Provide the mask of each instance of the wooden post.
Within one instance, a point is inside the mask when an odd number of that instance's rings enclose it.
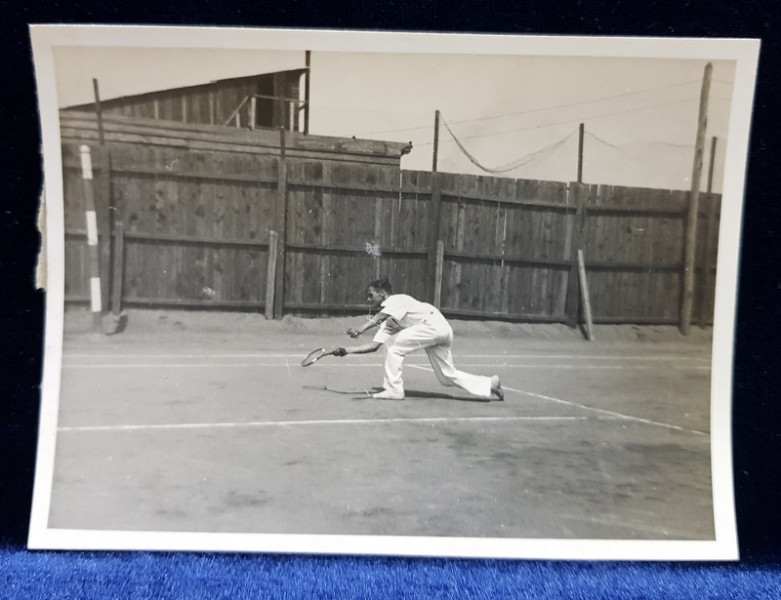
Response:
[[[383,230],[384,226],[383,219],[383,200],[380,198],[375,198],[374,203],[374,221],[373,240],[379,247],[383,238]],[[381,271],[381,251],[379,251],[376,256],[372,256],[373,259],[374,269],[373,275],[374,279],[379,279]],[[389,240],[393,238],[385,238]]]
[[[580,287],[581,301],[584,308],[584,315],[586,335],[587,340],[591,341],[594,339],[593,332],[592,317],[589,293],[584,261],[584,257],[582,249],[578,249],[577,253],[578,259],[578,267]]]
[[[437,172],[438,150],[439,136],[440,110],[435,110],[434,137],[433,145],[432,168],[432,172]]]
[[[112,158],[107,146],[100,146],[93,155],[93,159],[96,170],[94,177],[95,208],[97,218],[99,237],[99,250],[102,293],[102,297],[110,301],[112,290],[113,280],[112,238],[116,220],[121,218],[119,210],[114,204],[111,181],[112,173]],[[104,310],[109,310],[110,306],[104,305]]]
[[[249,107],[249,128],[253,131],[256,127],[256,97],[253,93],[250,98]]]
[[[284,87],[282,87],[278,90],[274,90],[279,94],[277,101],[278,122],[276,126],[280,127],[283,131],[286,127],[286,122],[284,92]]]
[[[118,220],[114,222],[113,241],[113,253],[112,294],[111,298],[112,312],[115,316],[121,314],[122,306],[124,274],[124,226],[122,221]]]
[[[98,80],[95,78],[93,78],[93,87],[95,102],[95,106],[97,121],[100,145],[104,145],[105,141],[102,114],[102,110],[100,98]]]
[[[305,65],[306,69],[305,82],[305,93],[304,100],[305,104],[304,119],[304,133],[306,136],[309,132],[309,126],[310,88],[311,66],[311,51],[305,51]]]
[[[113,229],[114,211],[112,204],[110,177],[110,153],[105,150],[105,135],[101,101],[98,80],[93,78],[93,90],[100,149],[92,162],[97,168],[100,175],[98,180],[93,182],[93,195],[94,199],[93,208],[95,212],[98,229],[99,246],[98,248],[99,272],[103,273],[101,280],[101,298],[110,298],[112,279],[111,242]]]
[[[436,109],[435,113],[434,136],[434,144],[432,162],[431,195],[431,205],[428,244],[428,261],[427,276],[429,284],[428,287],[431,301],[435,303],[436,287],[437,248],[440,240],[441,198],[439,175],[437,171],[439,131],[440,111]]]
[[[441,200],[439,173],[432,173],[431,192],[431,207],[428,244],[429,250],[428,262],[429,260],[428,271],[430,300],[434,300],[436,285],[436,273],[437,247],[440,241]]]
[[[267,268],[266,286],[265,293],[265,317],[270,320],[274,318],[274,309],[275,291],[278,244],[278,235],[276,231],[271,230],[269,233],[269,242]]]
[[[699,326],[704,328],[707,323],[705,312],[706,306],[706,291],[710,289],[712,279],[711,274],[713,263],[711,259],[715,242],[716,233],[716,211],[717,207],[712,192],[713,175],[717,142],[717,137],[713,136],[711,142],[711,147],[707,185],[707,195],[709,208],[708,213],[708,221],[703,261],[702,290],[700,295],[699,318]]]
[[[434,290],[433,296],[434,300],[433,304],[439,309],[441,305],[442,283],[443,274],[444,252],[444,242],[438,239],[437,244],[435,263]]]
[[[567,293],[565,307],[568,326],[574,329],[577,325],[579,313],[577,250],[581,245],[585,220],[585,201],[588,188],[581,184],[571,182],[570,187],[573,193],[576,211],[573,216],[568,234],[570,253],[570,266],[567,284]]]
[[[578,158],[577,169],[577,182],[582,184],[583,158],[584,132],[584,124],[580,122],[579,129]]]
[[[98,240],[98,230],[94,196],[91,152],[89,146],[83,144],[80,148],[81,155],[82,183],[85,202],[85,214],[90,270],[90,301],[92,316],[93,330],[100,331],[101,327],[102,300]]]
[[[274,307],[273,314],[275,318],[281,317],[284,310],[284,296],[285,292],[284,285],[285,273],[287,218],[287,168],[285,128],[280,126],[280,154],[278,162],[278,173],[276,207],[276,229],[279,236],[277,254],[277,262],[275,274],[274,295]]]
[[[701,91],[698,124],[692,173],[690,198],[685,243],[685,252],[683,286],[683,294],[680,319],[680,331],[686,336],[689,332],[692,314],[696,252],[696,239],[699,204],[700,181],[702,169],[704,149],[704,141],[707,124],[708,101],[712,70],[712,64],[708,63],[705,68]]]

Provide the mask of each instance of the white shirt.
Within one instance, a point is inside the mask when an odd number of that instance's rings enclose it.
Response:
[[[417,324],[423,321],[427,318],[440,312],[433,305],[419,301],[409,295],[403,294],[393,294],[381,303],[382,312],[393,318],[404,328]],[[385,321],[372,340],[379,343],[385,343],[393,334],[389,332]]]

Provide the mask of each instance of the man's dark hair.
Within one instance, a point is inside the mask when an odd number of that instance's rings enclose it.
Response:
[[[393,294],[391,284],[387,278],[381,278],[383,279],[378,279],[371,282],[367,287],[380,291],[385,291],[389,295]]]

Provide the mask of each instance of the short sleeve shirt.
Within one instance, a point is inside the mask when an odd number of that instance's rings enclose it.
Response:
[[[438,311],[433,305],[419,301],[409,295],[403,294],[393,294],[386,299],[382,304],[382,312],[389,315],[399,322],[402,327],[408,327],[421,322]],[[388,330],[384,322],[380,327],[373,339],[373,341],[380,343],[385,343],[392,335]]]

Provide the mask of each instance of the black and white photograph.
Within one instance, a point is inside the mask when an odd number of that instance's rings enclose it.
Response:
[[[38,275],[47,291],[45,360],[30,547],[41,549],[188,550],[515,558],[737,560],[731,453],[731,375],[744,177],[758,47],[753,40],[584,38],[209,28],[38,26],[32,28],[46,173],[40,221],[46,244]]]

